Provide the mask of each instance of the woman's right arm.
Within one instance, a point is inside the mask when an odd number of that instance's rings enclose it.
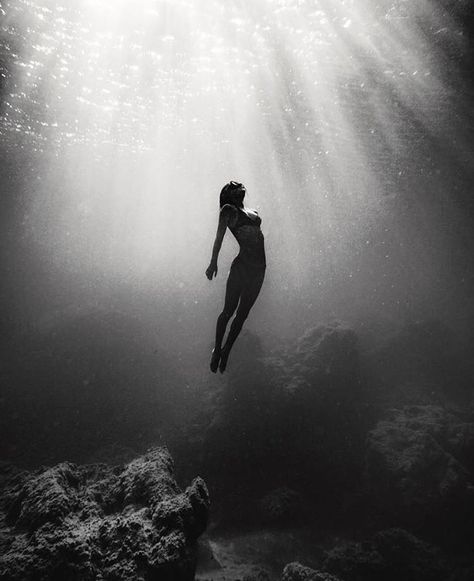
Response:
[[[209,280],[212,280],[213,276],[216,276],[218,271],[217,263],[218,257],[222,243],[227,227],[232,221],[234,208],[229,205],[225,205],[221,210],[219,216],[219,221],[216,235],[213,247],[211,260],[208,268],[206,271],[206,275]]]

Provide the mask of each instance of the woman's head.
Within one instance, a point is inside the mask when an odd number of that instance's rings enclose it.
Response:
[[[231,204],[237,206],[241,206],[246,192],[245,186],[241,183],[233,181],[229,181],[222,189],[220,193],[220,207],[222,207],[226,204]]]

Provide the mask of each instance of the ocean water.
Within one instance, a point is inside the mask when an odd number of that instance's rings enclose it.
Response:
[[[259,547],[273,573],[283,564],[274,555],[306,555],[336,546],[337,537],[388,526],[400,526],[398,518],[363,517],[362,485],[369,435],[383,418],[396,430],[406,430],[405,415],[387,420],[388,410],[417,406],[417,425],[472,425],[473,272],[472,59],[472,11],[467,2],[344,0],[136,0],[0,0],[0,234],[2,273],[0,316],[3,323],[0,407],[2,460],[29,467],[60,462],[127,461],[154,444],[170,447],[181,479],[203,473],[215,502],[208,549],[240,576],[239,562],[258,558],[246,546]],[[260,212],[268,265],[264,285],[232,352],[227,373],[211,375],[209,365],[217,318],[223,306],[228,270],[238,248],[229,231],[223,240],[217,277],[210,282],[205,276],[217,227],[220,189],[230,180],[242,181],[248,190],[243,204]],[[473,476],[468,436],[457,456],[452,438],[438,444]],[[325,524],[302,535],[271,528],[300,526],[302,509]],[[441,519],[431,523],[436,543],[446,548]],[[465,526],[451,523],[457,540],[467,538]],[[238,527],[237,536],[220,536],[222,529]]]

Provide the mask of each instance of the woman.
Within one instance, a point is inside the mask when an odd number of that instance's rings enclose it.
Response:
[[[230,351],[258,295],[264,279],[266,265],[264,245],[264,237],[260,228],[261,220],[256,211],[243,206],[243,202],[246,191],[245,187],[240,183],[232,181],[225,185],[220,194],[220,211],[218,228],[213,248],[211,262],[205,274],[210,281],[217,273],[217,261],[223,238],[228,227],[241,247],[239,253],[232,263],[226,287],[226,292],[224,308],[217,320],[215,346],[212,352],[210,365],[211,371],[215,373],[219,369],[222,374],[225,370]],[[222,348],[222,343],[228,321],[237,309],[236,315],[232,322],[226,341]]]

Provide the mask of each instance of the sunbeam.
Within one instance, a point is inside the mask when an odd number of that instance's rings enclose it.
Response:
[[[308,303],[322,310],[337,299],[343,306],[354,295],[368,307],[398,311],[423,292],[446,266],[453,241],[448,234],[438,239],[434,249],[430,235],[440,232],[439,207],[428,203],[449,198],[450,174],[439,165],[447,156],[467,172],[465,102],[455,94],[456,72],[452,70],[453,54],[462,54],[467,45],[459,25],[442,5],[421,0],[412,2],[273,0],[218,2],[143,0],[139,2],[82,0],[72,5],[46,0],[10,0],[2,4],[2,53],[3,99],[1,107],[0,132],[8,146],[24,148],[41,160],[45,170],[29,200],[28,233],[53,264],[79,278],[122,279],[164,284],[171,291],[180,284],[204,293],[203,272],[215,227],[216,195],[229,178],[245,182],[249,193],[248,204],[261,210],[274,288],[271,300],[279,304],[296,295],[318,293]],[[426,267],[420,275],[420,255]],[[439,151],[433,158],[432,143]]]

